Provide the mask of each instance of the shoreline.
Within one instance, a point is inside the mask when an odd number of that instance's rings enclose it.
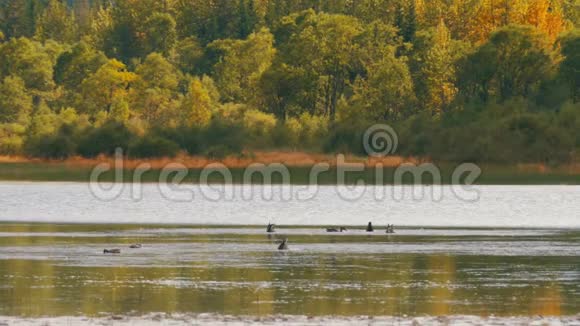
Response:
[[[346,171],[340,166],[329,164],[331,168],[317,174],[315,179],[311,178],[314,165],[284,165],[287,172],[287,179],[278,173],[273,173],[263,166],[255,169],[256,174],[248,180],[246,174],[248,165],[243,166],[223,164],[230,178],[228,183],[222,173],[211,173],[207,179],[208,184],[227,184],[240,185],[247,184],[338,185],[342,184],[353,185],[362,182],[366,185],[379,185],[414,184],[418,181],[410,174],[406,174],[401,180],[395,181],[396,169],[406,161],[400,160],[396,164],[373,166],[368,162],[358,161],[366,166],[358,172]],[[91,173],[99,163],[111,163],[107,161],[74,162],[66,161],[17,161],[11,162],[0,159],[0,181],[7,182],[75,182],[85,183],[91,181]],[[473,184],[482,185],[580,185],[580,171],[575,165],[556,168],[547,168],[543,166],[480,164],[481,174]],[[100,174],[98,178],[98,182],[112,182],[135,183],[136,168],[141,161],[136,161],[121,170],[121,176],[116,175],[115,170],[111,169]],[[140,174],[137,183],[153,183],[174,182],[174,174],[163,174],[162,167],[154,167]],[[191,167],[185,164],[176,166],[175,171],[184,172],[184,179],[178,182],[185,183],[201,184],[203,167]],[[454,172],[460,163],[444,163],[434,164],[440,175],[441,185],[451,185]],[[431,174],[420,175],[419,184],[432,185],[434,179]],[[270,182],[264,182],[264,173],[272,173]],[[273,164],[272,162],[264,161],[257,164]],[[159,162],[151,165],[157,166]]]

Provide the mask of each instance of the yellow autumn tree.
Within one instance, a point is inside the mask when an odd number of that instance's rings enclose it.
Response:
[[[549,36],[550,40],[554,42],[560,34],[568,28],[562,7],[562,0],[480,0],[469,18],[465,20],[467,30],[466,37],[471,41],[478,43],[482,43],[487,41],[492,32],[501,27],[510,24],[530,25],[535,27],[542,32]]]
[[[525,13],[522,18],[523,20],[517,23],[530,25],[534,26],[549,36],[550,39],[553,43],[563,31],[567,29],[567,26],[562,8],[562,4],[560,0],[555,0],[551,1],[545,0],[536,0],[534,1],[528,1],[528,5]]]
[[[212,99],[208,90],[204,86],[200,79],[195,77],[190,84],[188,92],[182,103],[183,122],[189,126],[204,127],[208,125],[211,119],[212,113],[212,105],[213,107]]]

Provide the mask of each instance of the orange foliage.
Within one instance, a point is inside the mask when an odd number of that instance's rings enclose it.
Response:
[[[427,1],[427,12],[440,12],[437,16],[427,17],[426,25],[436,26],[438,22],[434,19],[444,19],[446,24],[450,27],[454,38],[467,40],[479,44],[487,41],[492,32],[500,27],[510,24],[517,24],[534,26],[547,35],[553,43],[560,34],[568,29],[569,25],[566,20],[562,8],[562,0],[485,0],[461,1],[457,0],[452,2],[445,10],[441,10],[441,1]]]

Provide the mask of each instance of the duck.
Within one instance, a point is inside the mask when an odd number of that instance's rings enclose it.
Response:
[[[142,248],[142,244],[134,244],[130,246],[130,249],[140,249]]]
[[[367,228],[366,227],[366,232],[374,232],[374,228],[373,227],[372,222],[369,222]]]
[[[119,254],[121,253],[121,249],[104,249],[103,254]]]
[[[288,244],[287,246],[288,240],[289,239],[284,239],[280,245],[278,246],[278,250],[288,250]]]
[[[267,227],[267,233],[274,233],[275,231],[275,224],[269,223]]]

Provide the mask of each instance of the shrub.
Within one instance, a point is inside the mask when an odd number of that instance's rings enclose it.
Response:
[[[180,148],[176,143],[168,139],[157,136],[148,135],[141,138],[132,145],[130,149],[130,156],[136,158],[144,158],[167,157],[175,157],[178,153]]]
[[[154,134],[171,141],[177,145],[186,152],[190,155],[198,155],[203,153],[203,133],[201,129],[193,127],[178,127],[180,128],[162,129],[154,130]]]
[[[327,118],[323,117],[313,116],[307,113],[306,113],[299,116],[298,123],[301,125],[300,142],[303,146],[312,148],[319,147],[323,142],[323,140],[328,133],[328,122]]]
[[[135,137],[134,135],[124,124],[110,121],[104,124],[99,128],[93,128],[88,131],[81,140],[78,149],[79,154],[85,157],[95,157],[101,154],[109,155],[113,155],[117,148],[121,148],[127,154],[130,145]]]
[[[248,134],[252,139],[252,145],[267,146],[272,144],[272,132],[276,127],[277,123],[276,119],[274,115],[265,113],[257,110],[250,110],[244,113],[243,124]]]
[[[244,147],[246,138],[244,131],[239,125],[226,123],[214,120],[212,122],[203,133],[202,142],[205,148],[205,155],[218,155],[222,157],[232,154],[237,154],[241,153]]]
[[[75,130],[73,126],[69,125],[63,125],[55,135],[39,136],[29,139],[26,145],[26,152],[29,156],[50,159],[56,159],[60,160],[68,158],[75,155],[77,146],[77,139],[75,139]]]
[[[343,153],[350,153],[360,155],[366,155],[363,144],[363,133],[358,128],[349,126],[339,125],[330,130],[329,136],[325,142],[324,147],[324,152]]]
[[[24,142],[24,136],[26,129],[24,125],[16,123],[10,123],[6,124],[0,124],[0,154],[16,154],[21,153]]]

